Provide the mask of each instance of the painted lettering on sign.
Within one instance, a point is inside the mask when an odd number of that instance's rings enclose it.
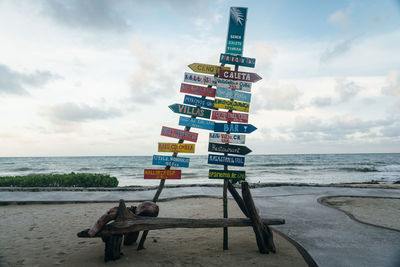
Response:
[[[185,93],[193,94],[203,96],[215,97],[216,89],[210,87],[206,87],[182,83],[181,84],[180,92]]]
[[[241,7],[231,7],[230,10],[228,33],[225,52],[231,54],[235,54],[242,55],[243,51],[243,44],[244,40],[245,28],[247,16],[247,8]]]
[[[217,87],[216,94],[217,97],[219,97],[236,100],[240,101],[247,102],[249,103],[251,100],[251,94],[235,90],[228,89],[221,87]]]
[[[194,83],[198,84],[215,86],[216,84],[216,80],[214,76],[210,76],[198,74],[189,73],[185,72],[184,78],[184,82]]]
[[[220,63],[231,64],[248,67],[254,68],[256,59],[254,58],[250,58],[244,57],[237,55],[225,54],[221,54],[220,57]]]
[[[152,164],[154,165],[158,165],[176,167],[189,167],[190,158],[178,157],[169,156],[153,155]]]
[[[161,131],[161,135],[164,136],[180,139],[187,140],[185,141],[197,142],[198,137],[198,133],[191,132],[178,129],[171,128],[163,126]]]
[[[216,79],[217,83],[217,87],[227,88],[228,89],[245,91],[250,92],[252,83],[248,82],[238,81],[219,78]]]
[[[181,179],[181,170],[173,170],[155,169],[145,169],[144,172],[144,179]]]
[[[246,112],[249,112],[249,103],[234,101],[219,99],[216,98],[214,102],[214,107],[217,108],[221,108],[230,110],[234,110]]]
[[[189,95],[185,95],[184,99],[184,103],[190,105],[204,107],[210,109],[215,109],[214,106],[214,101],[212,100],[207,99],[198,97],[191,96]]]
[[[169,107],[173,112],[183,114],[188,115],[205,118],[209,119],[211,115],[211,111],[209,110],[196,107],[179,104],[172,104],[174,105],[170,105]]]
[[[179,124],[179,125],[184,126],[192,127],[202,129],[210,130],[214,130],[214,123],[213,121],[197,119],[181,116],[180,115]]]
[[[191,69],[196,72],[200,73],[211,74],[213,75],[218,74],[221,69],[228,70],[230,70],[230,68],[228,67],[212,65],[199,63],[193,63],[187,66]]]
[[[252,151],[246,146],[239,146],[237,145],[225,144],[209,143],[208,151],[211,152],[224,153],[242,155],[246,155]]]
[[[249,82],[257,82],[257,81],[262,79],[258,74],[254,73],[245,72],[235,71],[221,70],[220,73],[220,77],[226,79],[237,80]]]
[[[248,114],[244,113],[238,113],[219,111],[212,111],[212,114],[211,119],[215,120],[226,121],[236,122],[247,123],[248,121]]]
[[[195,149],[195,144],[191,144],[175,143],[158,143],[158,152],[170,152],[189,153],[194,153]]]
[[[245,171],[226,171],[222,170],[210,169],[209,172],[209,178],[212,179],[228,179],[243,180],[246,178]]]
[[[245,161],[245,157],[230,156],[226,156],[210,154],[208,156],[208,164],[228,165],[235,166],[244,166]]]
[[[215,143],[230,144],[228,143],[237,144],[245,144],[245,135],[235,135],[219,133],[210,133],[209,136],[209,142],[211,143]]]
[[[229,123],[231,124],[225,123],[215,123],[214,126],[214,131],[216,132],[220,132],[239,133],[244,133],[248,134],[258,129],[251,124],[243,124]]]

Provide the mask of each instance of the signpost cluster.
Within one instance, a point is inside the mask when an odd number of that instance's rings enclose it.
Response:
[[[245,164],[245,156],[252,151],[245,144],[245,134],[250,134],[258,128],[248,123],[252,83],[256,82],[262,78],[255,73],[244,71],[239,71],[239,67],[254,68],[256,59],[242,56],[246,21],[247,17],[247,8],[237,7],[231,7],[230,14],[227,41],[225,52],[221,54],[219,60],[221,66],[199,63],[193,63],[188,66],[194,73],[184,72],[184,81],[181,85],[180,92],[185,94],[183,104],[177,103],[168,106],[175,113],[180,114],[179,125],[186,127],[182,130],[163,126],[160,135],[178,139],[178,143],[158,143],[158,152],[173,152],[172,156],[153,155],[152,165],[163,165],[165,169],[144,169],[144,179],[161,179],[159,188],[152,201],[157,201],[166,179],[181,179],[181,170],[172,171],[170,167],[189,167],[190,158],[178,157],[178,153],[194,153],[198,134],[189,130],[195,128],[212,131],[209,133],[208,158],[208,164],[222,165],[223,169],[209,169],[209,179],[224,179],[223,198],[224,218],[228,218],[227,209],[227,190],[232,181],[246,180],[246,172],[239,169],[228,170],[229,166],[242,168]],[[227,249],[227,228],[224,227],[224,249]],[[225,64],[233,65],[233,70]],[[186,145],[183,141],[193,142]]]

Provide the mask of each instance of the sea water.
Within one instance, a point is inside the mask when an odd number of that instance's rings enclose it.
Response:
[[[383,183],[392,183],[400,180],[400,153],[393,154],[306,154],[284,155],[246,155],[244,167],[229,167],[229,170],[246,170],[246,180],[252,183],[312,183],[323,184],[353,182],[365,182],[373,180]],[[164,167],[152,165],[152,156],[116,156],[104,157],[98,156],[96,157],[6,157],[0,158],[0,176],[15,176],[19,175],[80,172],[78,173],[102,173],[117,177],[120,186],[141,186],[158,185],[159,181],[155,180],[143,180],[144,169],[157,168],[161,169]],[[185,156],[190,158],[189,168],[175,168],[182,170],[182,180],[168,180],[166,184],[221,184],[222,180],[208,180],[208,169],[224,169],[219,165],[207,164],[207,155]]]

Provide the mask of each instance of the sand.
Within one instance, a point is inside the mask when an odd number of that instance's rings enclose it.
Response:
[[[346,212],[352,216],[357,220],[370,224],[395,229],[400,231],[400,199],[392,198],[382,198],[360,197],[327,197],[322,200],[322,202],[329,205],[333,207]]]
[[[77,238],[76,233],[91,226],[102,214],[115,205],[108,203],[94,203],[92,204],[82,204],[12,205],[0,207],[0,234],[1,238],[0,255],[0,261],[11,266],[133,266],[198,266],[241,266],[245,265],[262,266],[307,266],[302,256],[292,244],[276,233],[274,238],[277,249],[277,254],[260,254],[257,248],[254,233],[251,227],[229,228],[229,250],[222,251],[222,229],[170,229],[150,231],[145,246],[146,250],[136,251],[136,245],[122,248],[124,256],[115,262],[103,263],[104,245],[100,238]],[[160,217],[213,218],[219,218],[222,214],[222,200],[213,198],[189,198],[162,202],[158,203],[160,207]],[[244,217],[234,201],[228,201],[229,217]],[[135,205],[138,203],[127,203],[127,205]]]

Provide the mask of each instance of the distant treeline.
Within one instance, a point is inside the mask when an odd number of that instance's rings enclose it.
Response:
[[[72,172],[68,174],[42,174],[22,176],[10,176],[0,177],[0,187],[118,187],[118,181],[116,177],[112,177],[106,174],[78,173]]]

